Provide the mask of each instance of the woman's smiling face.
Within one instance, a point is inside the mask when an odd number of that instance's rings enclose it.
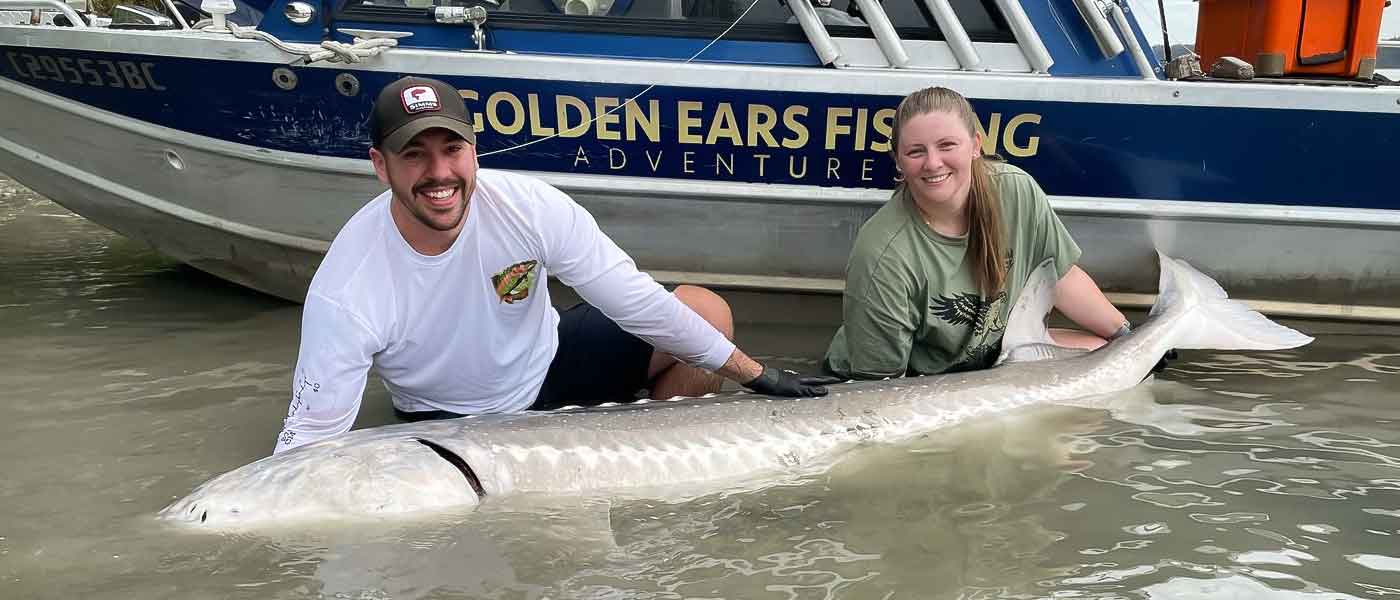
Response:
[[[918,202],[928,210],[939,206],[957,207],[967,199],[971,185],[973,160],[980,154],[981,135],[968,131],[961,119],[951,112],[935,111],[910,118],[899,130],[896,164],[908,188]]]

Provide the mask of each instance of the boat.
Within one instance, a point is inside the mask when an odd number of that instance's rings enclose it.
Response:
[[[101,18],[59,0],[0,0],[0,11],[35,16],[0,28],[0,171],[76,213],[212,274],[270,294],[298,301],[339,226],[381,189],[367,159],[369,110],[379,88],[407,73],[434,77],[456,85],[475,117],[482,167],[531,173],[566,191],[592,213],[606,232],[659,280],[735,288],[839,292],[849,249],[859,226],[887,199],[894,184],[888,142],[894,107],[907,92],[931,85],[949,86],[970,97],[982,120],[984,148],[1033,173],[1085,253],[1080,263],[1122,305],[1150,305],[1157,251],[1184,258],[1260,309],[1278,315],[1400,319],[1400,197],[1389,188],[1390,149],[1400,133],[1400,88],[1372,75],[1381,3],[1361,0],[1352,15],[1275,14],[1270,24],[1324,32],[1344,24],[1340,63],[1318,66],[1308,37],[1296,35],[1282,74],[1262,58],[1252,79],[1217,77],[1199,38],[1205,72],[1156,54],[1131,5],[1118,1],[1070,0],[318,0],[159,0],[164,10],[123,10]],[[1200,36],[1240,17],[1204,0]],[[1284,3],[1235,3],[1278,12]]]

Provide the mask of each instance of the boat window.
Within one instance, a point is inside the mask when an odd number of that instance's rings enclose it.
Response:
[[[572,13],[581,16],[645,18],[650,19],[684,19],[692,21],[722,21],[726,26],[745,11],[749,2],[741,0],[507,0],[495,12],[546,14]],[[919,32],[930,30],[937,31],[937,27],[923,0],[884,0],[882,4],[892,24],[904,35],[923,37]],[[970,34],[996,35],[1008,29],[1003,22],[990,16],[998,13],[993,9],[990,13],[985,3],[994,0],[951,0],[951,5]],[[845,27],[868,28],[857,4],[850,0],[833,0],[828,7],[813,6],[827,27]],[[765,24],[795,24],[795,19],[784,4],[775,0],[759,1],[744,19],[744,25]],[[832,31],[836,35],[852,32]]]
[[[495,12],[509,12],[543,14],[567,14],[572,16],[619,17],[654,19],[721,20],[731,22],[742,13],[748,2],[730,0],[506,0]],[[764,23],[782,23],[791,16],[786,7],[775,0],[761,0],[745,19],[745,24]]]
[[[749,0],[346,0],[346,17],[372,20],[389,19],[393,8],[420,9],[436,6],[484,6],[491,15],[488,26],[565,31],[689,37],[710,37],[723,31],[749,7]],[[778,0],[760,0],[727,36],[732,39],[759,40],[806,40],[785,2]],[[994,8],[994,0],[949,0],[974,41],[1009,41],[1013,39],[1009,29]],[[902,39],[943,40],[924,0],[883,0],[882,5]],[[873,37],[857,5],[853,0],[833,0],[828,7],[816,7],[817,13],[834,37]],[[392,20],[403,20],[409,13],[394,14]]]

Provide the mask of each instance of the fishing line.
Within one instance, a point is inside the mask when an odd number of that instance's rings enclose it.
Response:
[[[690,64],[729,33],[738,25],[761,0],[753,0],[745,10],[721,33],[689,58],[681,64]],[[585,123],[568,130],[572,131],[582,129],[586,129],[599,119],[623,109],[654,88],[657,84],[651,84],[625,101],[596,116]],[[557,137],[566,132],[560,131],[548,136],[502,149],[479,154],[478,159],[500,153],[509,152]]]

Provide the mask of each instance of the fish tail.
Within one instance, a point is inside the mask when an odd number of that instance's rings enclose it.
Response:
[[[1177,315],[1183,322],[1172,328],[1171,339],[1166,341],[1168,348],[1195,349],[1268,350],[1295,348],[1311,342],[1313,338],[1288,327],[1276,323],[1239,301],[1230,299],[1219,284],[1184,261],[1159,253],[1161,269],[1158,296],[1149,315]]]

